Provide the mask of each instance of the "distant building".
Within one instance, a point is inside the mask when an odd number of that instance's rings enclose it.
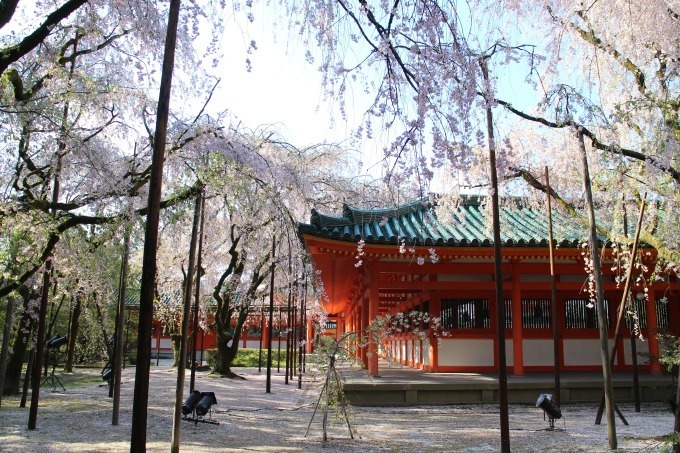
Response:
[[[364,328],[379,314],[397,311],[425,311],[441,318],[443,331],[440,341],[423,342],[406,333],[391,337],[383,346],[401,363],[433,372],[492,372],[498,370],[497,343],[497,322],[492,234],[479,197],[463,197],[454,215],[449,219],[438,219],[425,199],[391,209],[361,210],[345,206],[342,216],[329,216],[313,210],[310,223],[299,225],[299,232],[319,274],[328,298],[324,303],[335,335]],[[505,307],[505,342],[508,370],[516,375],[523,375],[525,371],[549,371],[554,368],[551,305],[551,280],[546,213],[522,205],[522,199],[515,199],[511,208],[505,207],[501,211],[503,287]],[[590,301],[583,251],[578,244],[587,233],[554,211],[555,263],[557,302],[558,344],[561,370],[601,370],[598,317]],[[613,369],[623,370],[632,368],[632,347],[636,348],[641,369],[660,372],[659,363],[648,358],[660,355],[655,333],[662,330],[680,335],[680,283],[677,275],[666,275],[650,285],[646,294],[642,286],[632,286],[633,306],[643,338],[631,342],[630,316],[624,328]],[[603,275],[609,332],[612,343],[617,308],[622,298],[623,283],[617,283],[616,276],[626,277],[624,272],[612,269],[615,257],[609,245],[603,243]],[[646,247],[641,255],[649,275],[657,260],[656,250]],[[360,356],[372,375],[378,375],[378,359],[361,351]]]

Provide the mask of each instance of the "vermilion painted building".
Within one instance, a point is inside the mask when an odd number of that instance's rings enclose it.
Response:
[[[442,319],[443,334],[440,341],[421,342],[408,333],[392,337],[383,345],[399,362],[433,372],[492,372],[498,370],[495,289],[492,233],[479,197],[464,197],[452,218],[446,221],[437,218],[426,201],[420,200],[394,209],[360,210],[345,206],[342,217],[326,215],[313,210],[309,224],[301,224],[298,229],[322,281],[328,298],[324,305],[331,321],[335,321],[337,334],[361,329],[379,314],[394,311],[426,311]],[[508,370],[518,376],[527,371],[548,371],[554,369],[547,214],[524,206],[519,198],[512,208],[502,208],[501,219],[503,285],[506,315],[505,344]],[[567,371],[601,369],[598,322],[595,308],[591,308],[583,251],[579,244],[587,231],[566,227],[569,220],[553,212],[554,235],[557,245],[555,256],[560,368]],[[658,356],[660,352],[655,332],[664,331],[680,334],[679,284],[677,275],[666,275],[649,286],[646,298],[643,286],[632,286],[634,305],[643,339],[632,341],[630,329],[624,326],[614,366],[615,370],[631,369],[633,346],[639,354],[640,368],[660,372],[659,364],[648,356]],[[623,284],[615,282],[617,276],[625,277],[624,271],[614,269],[615,257],[611,248],[603,250],[603,276],[611,346],[617,308],[622,298]],[[655,249],[644,248],[641,254],[643,262],[651,272],[657,258]],[[361,357],[373,376],[379,374],[377,354],[367,359],[364,350]]]

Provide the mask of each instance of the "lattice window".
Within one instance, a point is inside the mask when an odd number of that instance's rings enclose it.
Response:
[[[430,305],[429,301],[424,301],[422,305],[422,312],[425,314],[430,315],[429,310],[430,312]],[[425,330],[430,328],[430,322],[428,321],[423,323],[423,329],[425,329]]]
[[[565,327],[568,329],[583,329],[598,328],[598,318],[597,309],[594,305],[590,308],[591,301],[587,299],[569,299],[565,301]],[[611,327],[611,322],[609,314],[609,302],[606,298],[604,301],[607,327]]]
[[[247,336],[251,338],[253,338],[260,337],[262,332],[261,326],[248,326]]]
[[[522,327],[528,329],[547,329],[551,328],[551,299],[522,299],[521,303],[522,319]]]
[[[488,299],[442,299],[441,303],[442,325],[443,329],[486,329],[490,328],[489,308]]]
[[[512,329],[513,324],[512,313],[512,300],[510,299],[505,299],[504,301],[505,313],[505,328],[508,329]]]

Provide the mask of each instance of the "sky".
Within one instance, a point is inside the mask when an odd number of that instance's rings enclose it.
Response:
[[[345,142],[360,120],[363,109],[349,109],[349,116],[346,121],[342,119],[334,102],[324,99],[321,76],[316,64],[305,61],[306,48],[294,38],[289,40],[284,31],[275,39],[271,30],[267,30],[264,18],[248,31],[243,31],[234,23],[227,24],[222,41],[223,56],[218,71],[222,81],[218,90],[215,103],[221,108],[226,108],[246,126],[252,129],[263,127],[273,128],[291,143],[299,147],[324,142]],[[256,41],[257,49],[249,55],[247,51],[251,39]],[[251,69],[247,68],[246,59],[250,59]],[[364,98],[363,103],[369,102]]]
[[[376,133],[373,140],[365,140],[358,145],[350,143],[349,138],[354,130],[360,125],[363,114],[372,100],[363,93],[352,92],[351,87],[347,91],[347,119],[342,118],[335,102],[324,98],[321,75],[317,68],[318,63],[308,63],[304,57],[306,50],[317,51],[314,47],[307,49],[296,36],[289,38],[287,29],[271,30],[272,19],[266,11],[255,10],[255,22],[249,23],[243,20],[231,18],[227,21],[221,43],[221,48],[224,53],[217,71],[221,79],[213,107],[219,110],[228,109],[243,127],[250,129],[266,128],[275,130],[286,141],[300,148],[305,146],[324,142],[342,143],[349,148],[360,147],[364,169],[375,177],[381,177],[381,165],[382,149],[388,146],[389,135]],[[534,104],[537,96],[523,82],[526,75],[511,69],[504,75],[498,86],[517,107]],[[251,40],[255,40],[257,48],[250,55],[247,51]],[[246,59],[250,59],[250,71],[247,67]],[[256,4],[254,8],[262,8],[266,5]]]

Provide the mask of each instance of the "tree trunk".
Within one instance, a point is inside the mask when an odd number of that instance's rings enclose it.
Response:
[[[17,327],[12,350],[6,365],[3,395],[10,395],[19,394],[21,387],[21,375],[30,337],[32,333],[33,325],[31,321],[29,302],[31,298],[31,293],[26,286],[22,286],[19,291],[23,299],[23,312],[18,326]]]
[[[2,348],[0,354],[0,407],[2,402],[2,389],[4,389],[4,384],[6,371],[6,367],[9,350],[9,341],[13,326],[13,322],[15,299],[12,295],[7,298],[7,303],[5,319],[5,324],[3,334]]]
[[[674,444],[674,449],[675,453],[680,453],[680,364],[678,364],[678,375],[676,380],[677,384],[676,389],[675,402],[676,406],[675,411],[674,429],[676,436],[676,442]]]
[[[221,343],[222,342],[218,343],[218,348],[216,366],[214,372],[222,375],[229,376],[233,375],[233,374],[230,368],[236,355],[238,351],[238,342],[235,336],[234,340],[231,346],[224,346],[220,347]]]
[[[230,369],[239,347],[241,333],[247,317],[247,308],[240,312],[234,329],[233,337],[228,331],[229,326],[218,326],[217,333],[217,355],[216,366],[214,370],[215,373],[227,376],[234,376],[234,373]],[[228,344],[231,340],[231,345]]]
[[[173,367],[178,367],[180,360],[181,333],[175,332],[170,335],[173,351]]]
[[[100,306],[97,300],[97,296],[96,294],[92,296],[92,301],[95,307],[98,321],[102,330],[102,334],[103,340],[107,354],[108,358],[111,359],[113,354],[112,348],[109,344],[109,336],[103,314]]]
[[[130,451],[135,452],[146,452],[147,417],[151,352],[151,339],[158,236],[163,169],[169,114],[171,89],[180,6],[180,0],[171,0],[170,5],[160,89],[154,140],[149,190],[140,293],[140,305],[138,335],[138,351],[133,402],[131,440]]]
[[[73,372],[73,366],[76,343],[79,327],[79,318],[81,314],[81,295],[79,291],[77,291],[75,297],[75,304],[71,314],[69,326],[67,350],[64,371],[67,372]]]

